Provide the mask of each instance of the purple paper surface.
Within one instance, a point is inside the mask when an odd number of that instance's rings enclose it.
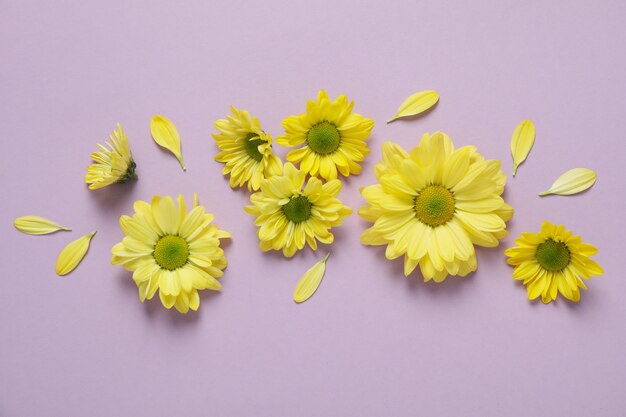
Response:
[[[626,206],[624,177],[626,117],[626,3],[619,1],[391,1],[243,2],[221,1],[9,1],[0,2],[0,96],[2,101],[0,169],[0,266],[0,416],[362,416],[623,416],[626,410],[624,353],[626,349],[626,280],[621,268]],[[343,92],[355,101],[355,111],[376,120],[362,174],[346,180],[340,198],[356,210],[364,203],[358,188],[375,182],[373,168],[387,139],[412,148],[425,132],[445,131],[458,146],[474,144],[487,159],[500,159],[509,180],[504,197],[517,211],[499,248],[477,248],[479,271],[465,278],[450,277],[442,284],[424,283],[418,271],[405,279],[401,260],[387,261],[381,248],[361,246],[358,235],[369,225],[355,213],[336,231],[336,241],[314,253],[307,249],[290,260],[260,251],[252,218],[243,211],[249,195],[246,189],[232,191],[214,158],[213,121],[226,115],[230,104],[249,110],[274,137],[282,134],[281,119],[301,112],[322,87],[333,97]],[[110,248],[122,238],[118,217],[131,212],[134,200],[181,193],[190,199],[194,190],[222,228],[232,233],[222,293],[202,293],[200,311],[186,315],[164,309],[157,298],[141,305],[130,273],[110,264]],[[600,249],[596,258],[606,274],[591,280],[578,305],[561,299],[549,305],[528,301],[525,289],[515,281],[502,253],[522,231],[537,231],[543,219],[563,224]],[[91,151],[106,140],[118,121],[128,133],[140,181],[93,192],[82,182]],[[574,197],[537,197],[562,173],[574,167],[593,167],[599,178],[593,189]],[[180,132],[187,172],[150,138],[149,119],[158,112],[172,119]],[[411,92],[435,88],[442,96],[436,108],[421,118],[384,123]],[[513,180],[509,145],[514,126],[528,117],[538,129],[534,149]],[[55,276],[56,256],[67,242],[98,229],[86,258],[71,275]],[[322,286],[308,302],[296,306],[291,297],[300,276],[328,251],[332,252]],[[74,230],[41,237],[22,235],[11,226],[14,217],[40,214]],[[274,146],[282,158],[288,149]]]

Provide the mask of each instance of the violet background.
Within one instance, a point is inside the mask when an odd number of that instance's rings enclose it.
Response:
[[[624,250],[626,92],[625,3],[621,1],[410,1],[172,2],[150,1],[4,1],[0,2],[0,96],[2,100],[0,318],[0,416],[441,416],[617,416],[626,414],[626,352]],[[291,260],[259,251],[252,219],[242,209],[248,198],[247,190],[231,191],[214,156],[213,121],[226,115],[231,104],[251,111],[274,137],[282,133],[281,119],[300,112],[322,87],[333,96],[344,93],[356,102],[355,110],[376,120],[363,174],[346,180],[340,197],[355,210],[363,204],[358,187],[374,183],[373,168],[387,139],[413,147],[425,132],[446,131],[458,146],[473,144],[488,158],[500,159],[509,178],[505,198],[517,210],[508,236],[497,249],[478,249],[479,271],[466,278],[449,278],[442,284],[424,283],[418,272],[406,280],[400,262],[385,261],[383,249],[361,246],[358,236],[368,225],[354,213],[336,233],[335,243],[314,253],[307,249]],[[110,264],[110,247],[121,239],[118,216],[132,213],[132,201],[162,194],[191,196],[195,190],[221,227],[235,236],[225,249],[229,262],[222,293],[202,294],[200,312],[184,316],[161,307],[158,298],[141,305],[129,273]],[[502,252],[521,231],[537,231],[543,219],[562,223],[601,250],[596,257],[606,274],[590,281],[579,305],[560,300],[548,306],[527,301],[525,289],[513,280]],[[135,183],[91,193],[82,181],[90,154],[120,121],[128,134],[141,178]],[[596,169],[599,182],[589,191],[576,197],[538,197],[560,174],[576,166]],[[149,119],[156,112],[172,118],[181,133],[187,173],[149,137]],[[53,274],[57,254],[66,243],[95,229],[99,230],[83,263],[70,275],[62,278]],[[442,96],[437,108],[419,119],[384,123],[410,93],[435,88]],[[530,117],[538,129],[534,149],[513,180],[509,141],[517,122]],[[332,251],[324,281],[314,297],[300,306],[291,300],[299,276],[328,250]],[[12,228],[13,218],[28,214],[42,215],[74,228],[72,232],[40,237],[22,235]]]

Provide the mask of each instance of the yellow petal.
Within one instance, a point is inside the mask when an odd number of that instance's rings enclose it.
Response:
[[[514,177],[518,168],[518,167],[527,157],[534,143],[535,137],[535,127],[531,120],[528,119],[521,122],[516,128],[512,136],[511,143],[511,151],[514,163],[513,172]]]
[[[96,233],[95,231],[71,242],[62,250],[58,257],[56,267],[56,273],[61,276],[68,274],[77,267],[84,257],[89,247],[90,242],[92,238]]]
[[[439,94],[433,90],[427,90],[425,91],[417,92],[408,97],[399,107],[396,114],[386,123],[390,123],[398,118],[420,114],[434,106],[439,101]]]
[[[582,192],[590,188],[595,183],[597,176],[593,170],[586,168],[574,168],[561,175],[548,190],[539,194],[541,196],[552,194],[565,195],[570,195]]]
[[[64,231],[70,231],[71,229],[60,225],[50,220],[36,216],[22,216],[14,220],[14,226],[22,233],[33,235],[40,235],[52,233],[63,230]]]
[[[311,297],[315,292],[319,286],[324,275],[326,267],[326,262],[330,254],[329,252],[321,261],[319,261],[304,274],[300,280],[294,292],[294,301],[297,303],[302,303]]]
[[[174,124],[164,116],[160,115],[155,115],[151,120],[150,125],[151,133],[153,138],[156,143],[172,152],[178,160],[183,170],[187,170],[182,157],[180,137]]]

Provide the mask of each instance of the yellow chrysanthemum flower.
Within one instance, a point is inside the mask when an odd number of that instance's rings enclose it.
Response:
[[[296,163],[300,163],[300,169],[313,176],[320,176],[327,180],[337,178],[337,170],[344,176],[361,173],[361,168],[359,164],[369,152],[366,141],[374,125],[373,120],[352,112],[354,103],[349,101],[345,95],[341,95],[331,102],[326,92],[322,89],[318,95],[317,102],[308,100],[306,113],[295,116],[290,116],[282,122],[286,134],[277,138],[277,143],[291,148],[305,143],[305,146],[289,152],[286,160]]]
[[[358,210],[361,217],[375,224],[361,235],[361,243],[368,245],[387,245],[386,258],[393,259],[404,256],[404,272],[407,276],[419,265],[425,281],[434,280],[441,283],[449,274],[464,276],[476,270],[477,264],[474,245],[494,247],[500,244],[498,240],[506,235],[505,224],[513,215],[513,209],[500,198],[507,180],[500,168],[500,160],[485,160],[473,145],[456,149],[448,136],[438,131],[432,135],[426,134],[418,145],[408,153],[398,145],[387,141],[383,146],[383,160],[375,166],[375,173],[380,183],[363,188],[361,192],[369,204]]]
[[[229,238],[230,234],[211,224],[214,216],[205,212],[205,207],[198,205],[195,195],[193,207],[188,213],[184,198],[180,194],[177,207],[172,198],[155,196],[150,203],[143,201],[136,201],[134,205],[135,212],[132,217],[124,215],[120,217],[120,225],[126,236],[112,248],[112,263],[133,272],[133,279],[138,287],[140,300],[151,299],[158,289],[162,304],[168,309],[174,306],[180,313],[187,313],[189,309],[197,310],[200,302],[198,291],[204,289],[219,290],[223,287],[216,278],[221,277],[227,264],[223,251],[220,247],[220,239]]]
[[[260,247],[263,251],[276,250],[282,250],[285,257],[291,257],[307,243],[313,250],[317,249],[317,239],[322,243],[328,244],[333,242],[334,236],[330,231],[331,227],[342,225],[342,219],[352,213],[351,209],[343,204],[337,197],[341,189],[341,182],[336,179],[324,183],[316,177],[309,178],[303,190],[306,173],[296,168],[290,163],[285,163],[283,175],[270,177],[261,181],[260,191],[251,195],[250,200],[253,205],[245,207],[246,212],[256,217],[255,225],[259,226],[258,234],[260,241]]]
[[[237,109],[231,105],[232,115],[224,119],[220,119],[215,122],[215,126],[219,132],[212,135],[221,152],[214,157],[216,161],[225,163],[222,173],[225,175],[230,174],[230,188],[241,187],[246,183],[249,191],[259,190],[261,179],[281,174],[282,168],[282,162],[272,151],[272,137],[263,131],[257,118],[251,116],[248,111]]]
[[[539,233],[523,233],[515,242],[518,246],[508,249],[504,252],[508,257],[507,262],[514,267],[513,277],[517,280],[522,280],[527,287],[528,298],[532,300],[540,296],[542,300],[546,304],[556,299],[558,293],[570,300],[576,302],[580,301],[580,293],[579,288],[587,289],[581,277],[587,280],[592,276],[597,276],[603,274],[602,266],[590,258],[599,251],[592,245],[583,242],[581,236],[575,236],[563,226],[544,221]]]
[[[138,179],[135,171],[136,165],[132,157],[128,139],[118,122],[117,129],[110,137],[110,143],[106,142],[106,146],[98,144],[99,151],[91,154],[91,158],[95,163],[88,167],[88,171],[85,177],[85,182],[89,184],[89,189],[93,190],[102,188],[115,183],[124,183],[131,179]]]

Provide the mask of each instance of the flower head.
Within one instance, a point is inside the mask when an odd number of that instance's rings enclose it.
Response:
[[[280,174],[282,170],[282,163],[272,150],[272,137],[263,131],[257,118],[252,118],[248,111],[237,109],[231,105],[232,116],[215,121],[215,126],[219,132],[212,135],[221,152],[216,155],[215,160],[226,164],[223,169],[223,175],[230,174],[230,184],[231,188],[240,187],[247,183],[248,191],[258,190],[262,179]]]
[[[127,136],[124,133],[120,124],[118,122],[117,129],[110,137],[110,144],[108,141],[105,146],[98,144],[99,151],[91,154],[91,159],[95,162],[88,167],[88,171],[85,177],[85,182],[89,184],[89,189],[94,190],[116,183],[124,183],[129,180],[138,178],[135,172],[136,165],[133,160]]]
[[[543,302],[547,303],[556,300],[558,293],[570,300],[576,302],[580,301],[580,293],[579,288],[587,289],[581,278],[587,280],[592,276],[597,276],[603,274],[603,270],[600,265],[590,258],[598,252],[593,245],[583,242],[581,237],[574,235],[562,225],[558,225],[545,221],[542,225],[539,233],[523,233],[515,242],[518,246],[507,249],[505,253],[508,257],[507,262],[514,267],[513,277],[517,280],[522,280],[527,287],[528,298],[532,300],[540,296]]]
[[[344,217],[348,216],[353,211],[348,207],[343,205],[337,197],[341,189],[341,182],[337,179],[324,183],[316,177],[309,178],[305,185],[306,173],[297,169],[290,163],[285,163],[284,175],[271,177],[261,181],[260,191],[251,195],[250,200],[253,205],[245,207],[246,212],[256,217],[255,225],[259,226],[258,234],[260,241],[260,247],[263,251],[276,250],[282,250],[285,257],[291,257],[307,243],[313,250],[317,249],[317,241],[328,244],[333,242],[334,236],[330,231],[331,227],[341,225]]]
[[[496,160],[485,160],[473,145],[456,149],[448,136],[438,131],[432,135],[426,134],[418,145],[409,153],[394,143],[386,142],[383,146],[383,160],[375,166],[375,173],[380,183],[365,187],[361,191],[368,204],[358,211],[361,216],[374,224],[361,235],[361,243],[368,245],[387,245],[386,258],[393,259],[404,256],[404,270],[406,277],[419,265],[425,280],[443,281],[449,275],[465,275],[476,270],[477,264],[474,245],[493,247],[498,245],[498,240],[506,235],[505,224],[512,216],[514,210],[500,198],[507,180],[500,168],[500,162]]]
[[[337,171],[344,176],[361,173],[361,168],[359,164],[369,152],[366,141],[374,125],[373,120],[352,112],[354,103],[349,101],[345,95],[341,95],[331,102],[326,92],[322,89],[318,95],[317,101],[308,101],[306,113],[295,116],[290,116],[283,121],[285,135],[278,137],[276,142],[282,145],[292,147],[304,144],[304,146],[288,153],[287,160],[296,163],[300,163],[300,169],[312,176],[320,176],[325,179],[337,179]]]
[[[211,224],[214,216],[205,212],[205,208],[195,201],[192,209],[188,213],[184,197],[178,196],[178,208],[172,198],[155,196],[151,203],[136,201],[134,205],[135,212],[132,217],[124,215],[120,217],[120,225],[126,236],[112,248],[112,263],[133,272],[133,279],[138,287],[140,300],[151,299],[158,289],[162,304],[168,309],[174,306],[180,313],[187,313],[189,309],[197,310],[199,306],[198,290],[208,289],[220,290],[222,286],[216,278],[221,277],[227,264],[223,251],[220,247],[220,239],[230,237],[230,234]]]

